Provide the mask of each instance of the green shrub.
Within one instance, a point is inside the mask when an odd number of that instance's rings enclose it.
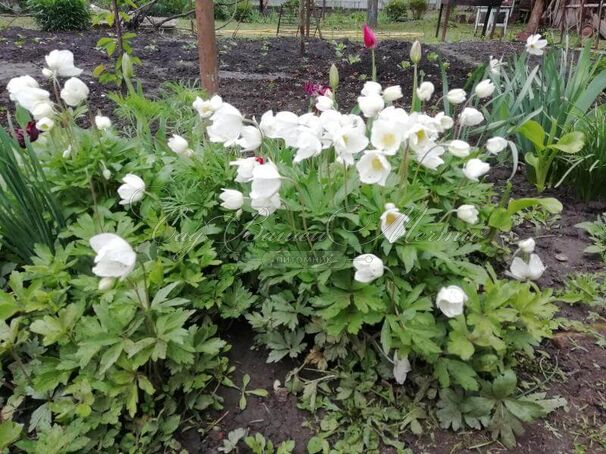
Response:
[[[390,0],[388,4],[384,7],[384,12],[389,20],[395,22],[402,22],[407,20],[408,7],[405,0]]]
[[[227,20],[231,15],[230,9],[229,8],[225,3],[221,3],[217,2],[214,6],[214,16],[215,20]]]
[[[565,177],[567,184],[573,186],[578,195],[585,201],[593,200],[606,197],[606,188],[603,183],[606,179],[606,106],[602,105],[594,109],[591,113],[582,117],[574,127],[585,134],[585,144],[582,150],[576,155],[564,155],[557,166],[557,174],[560,178]],[[569,174],[565,175],[568,170]]]
[[[409,7],[412,12],[413,18],[416,20],[422,19],[428,9],[428,5],[427,0],[409,0]]]
[[[33,13],[36,23],[45,31],[77,31],[89,29],[91,19],[88,1],[82,0],[30,0],[29,4]]]
[[[253,20],[254,14],[253,8],[251,4],[248,0],[238,2],[234,16],[235,20],[239,22],[250,22]]]

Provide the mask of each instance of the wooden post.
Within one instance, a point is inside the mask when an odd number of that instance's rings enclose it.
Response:
[[[218,89],[218,79],[217,56],[214,15],[214,5],[213,0],[196,0],[195,12],[196,16],[198,43],[198,52],[200,72],[200,77],[202,88],[210,95],[217,93]]]
[[[526,26],[525,30],[524,30],[526,34],[533,34],[537,32],[544,9],[545,5],[545,0],[536,0],[536,1],[532,10],[530,18]]]
[[[368,0],[367,3],[367,22],[370,27],[374,28],[377,26],[378,20],[378,0]]]

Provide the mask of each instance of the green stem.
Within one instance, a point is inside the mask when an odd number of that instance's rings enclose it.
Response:
[[[375,57],[375,49],[371,49],[372,68],[372,80],[376,82],[377,80],[377,75]]]

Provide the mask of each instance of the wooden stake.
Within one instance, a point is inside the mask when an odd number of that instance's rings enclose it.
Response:
[[[202,88],[210,95],[217,93],[218,89],[218,79],[217,54],[214,15],[214,5],[213,0],[196,0],[196,5],[195,10],[196,16],[198,43],[198,51],[200,71],[200,77]]]

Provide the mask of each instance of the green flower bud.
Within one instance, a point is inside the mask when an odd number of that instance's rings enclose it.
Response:
[[[422,55],[421,45],[419,41],[415,39],[415,41],[412,45],[410,52],[410,59],[413,64],[417,64],[420,62]]]
[[[339,84],[339,75],[338,70],[335,64],[332,64],[329,71],[329,84],[333,91],[334,92],[337,88]]]

